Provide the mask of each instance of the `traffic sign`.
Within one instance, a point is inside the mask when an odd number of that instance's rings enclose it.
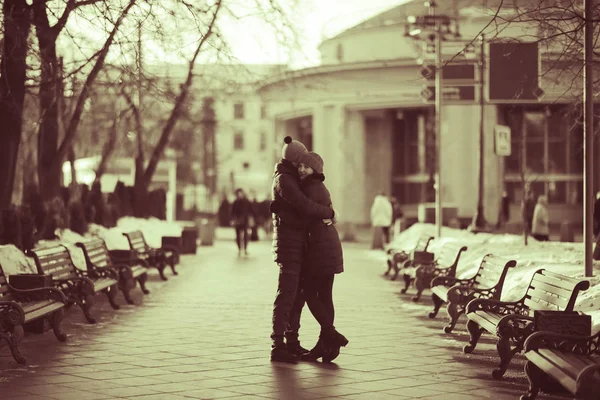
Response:
[[[445,65],[442,69],[442,80],[462,80],[475,81],[475,74],[476,66],[473,64],[451,64]],[[428,64],[423,64],[419,71],[420,75],[428,80],[434,80],[436,76],[436,66]]]
[[[475,85],[470,85],[462,86],[452,85],[450,86],[445,86],[442,88],[443,98],[444,101],[475,101]],[[435,93],[435,86],[425,86],[421,92],[421,96],[424,101],[435,101],[436,98]]]

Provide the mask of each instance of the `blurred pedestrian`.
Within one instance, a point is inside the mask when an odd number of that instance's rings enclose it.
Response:
[[[224,193],[218,209],[218,215],[219,225],[222,227],[226,227],[230,226],[231,218],[230,212],[231,210],[231,206],[229,202],[226,194]]]
[[[382,192],[376,196],[372,205],[370,214],[371,216],[371,225],[376,230],[380,229],[382,231],[384,238],[384,244],[389,243],[390,237],[390,227],[392,224],[393,212],[393,208],[391,203],[385,194]]]
[[[510,216],[510,200],[508,194],[506,190],[504,190],[501,199],[500,203],[498,219],[496,229],[500,229],[506,226],[509,220]]]
[[[401,232],[401,228],[400,223],[403,217],[403,213],[400,202],[393,195],[388,197],[392,206],[393,213],[392,216],[392,225],[394,228],[392,234],[391,233],[392,238]]]
[[[531,233],[534,238],[539,241],[549,241],[549,220],[548,203],[547,198],[544,194],[538,197],[537,203],[535,206],[533,216]]]
[[[536,204],[536,197],[534,192],[529,185],[525,190],[525,196],[522,202],[522,213],[523,221],[525,225],[524,229],[526,230],[527,234],[532,234],[532,224],[534,216],[534,212]]]
[[[593,255],[593,259],[600,260],[600,190],[596,195],[596,199],[594,205],[593,224],[594,234],[596,238],[596,242]]]
[[[236,231],[236,241],[238,248],[238,256],[242,256],[242,249],[247,257],[248,254],[247,250],[249,222],[253,214],[252,205],[241,188],[238,188],[235,192],[236,198],[231,207],[231,219]]]

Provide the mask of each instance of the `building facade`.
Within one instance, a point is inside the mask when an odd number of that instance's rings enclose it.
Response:
[[[407,217],[416,217],[418,204],[433,201],[435,194],[434,185],[436,140],[433,101],[423,99],[422,89],[433,84],[420,76],[420,69],[431,57],[419,42],[405,36],[407,15],[426,13],[421,1],[414,1],[390,10],[321,44],[322,65],[273,78],[265,82],[258,92],[271,107],[277,138],[290,135],[306,142],[324,157],[326,182],[342,221],[354,224],[368,224],[370,207],[376,193],[383,191],[398,198]],[[579,117],[571,105],[575,96],[581,95],[581,87],[566,70],[547,68],[553,61],[551,50],[540,51],[541,74],[539,85],[546,94],[540,99],[526,100],[491,101],[486,93],[481,103],[478,89],[471,100],[447,100],[442,108],[441,157],[441,190],[444,206],[456,207],[460,218],[471,219],[477,207],[479,167],[478,155],[480,125],[484,131],[483,172],[483,199],[485,218],[489,223],[496,224],[503,190],[507,191],[511,200],[511,222],[519,221],[524,182],[528,182],[536,193],[548,195],[552,220],[558,223],[566,219],[581,225],[583,193],[583,135]],[[457,13],[462,37],[474,38],[490,20],[490,8],[480,6],[453,8],[451,2],[442,2],[441,12]],[[500,156],[495,153],[494,133],[498,124],[511,127],[511,156]],[[511,26],[494,36],[494,41],[539,35],[537,26]],[[453,59],[465,45],[465,40],[444,42],[443,61]],[[464,65],[472,64],[480,81],[477,49],[459,54],[458,59]],[[485,63],[483,77],[487,77],[489,64]]]

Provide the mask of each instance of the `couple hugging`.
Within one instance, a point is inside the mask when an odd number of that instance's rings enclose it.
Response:
[[[275,167],[271,208],[274,220],[273,250],[275,261],[279,268],[278,290],[274,304],[271,360],[292,363],[302,360],[315,361],[321,358],[325,362],[330,362],[338,356],[342,346],[346,346],[349,341],[334,328],[334,308],[332,294],[334,275],[343,272],[343,258],[341,242],[334,224],[334,213],[329,192],[324,184],[323,160],[317,153],[309,152],[301,142],[292,139],[288,136],[284,140],[281,160]],[[302,308],[306,304],[321,327],[320,336],[315,346],[309,351],[301,346],[298,338]]]

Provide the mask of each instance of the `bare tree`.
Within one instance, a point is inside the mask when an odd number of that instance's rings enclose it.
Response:
[[[94,83],[103,66],[108,53],[118,31],[129,12],[135,4],[137,0],[129,0],[125,7],[120,11],[104,43],[95,56],[95,61],[84,82],[65,130],[63,139],[59,143],[59,122],[60,116],[58,100],[60,96],[59,92],[62,81],[60,76],[57,49],[57,42],[59,35],[66,25],[69,17],[78,7],[92,5],[101,2],[97,0],[68,0],[63,12],[54,25],[50,25],[48,11],[48,2],[44,0],[33,0],[32,7],[34,24],[39,45],[41,62],[41,78],[39,90],[41,122],[38,137],[38,171],[40,194],[44,200],[49,200],[56,195],[60,185],[62,163],[70,149],[77,132],[87,98]]]
[[[28,39],[30,28],[30,18],[29,7],[25,0],[4,0],[2,7],[2,20],[3,32],[2,49],[0,65],[0,121],[2,121],[0,155],[0,209],[5,209],[10,205],[15,179],[17,160],[21,138],[23,108],[26,90],[25,84],[26,82]]]

